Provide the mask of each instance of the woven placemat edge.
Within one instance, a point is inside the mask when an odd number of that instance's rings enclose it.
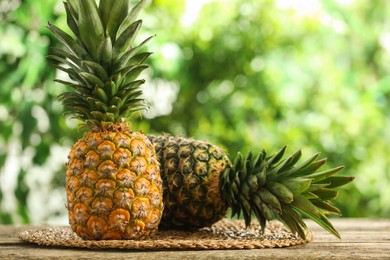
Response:
[[[274,240],[238,239],[224,239],[218,238],[212,239],[208,238],[204,239],[192,240],[181,239],[175,240],[170,239],[166,240],[162,239],[144,240],[83,240],[79,238],[71,239],[58,239],[50,240],[46,239],[48,234],[57,238],[71,234],[76,237],[69,226],[60,226],[49,227],[27,230],[19,234],[19,238],[25,242],[42,246],[68,248],[78,248],[99,250],[110,249],[133,250],[151,250],[155,251],[162,250],[215,250],[238,249],[253,249],[276,248],[288,247],[305,244],[312,241],[313,235],[310,231],[305,240],[291,234],[290,239],[282,238],[275,238]]]

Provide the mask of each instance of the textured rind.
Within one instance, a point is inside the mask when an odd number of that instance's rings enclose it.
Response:
[[[160,225],[160,227],[167,228],[197,228],[210,226],[225,216],[228,208],[220,193],[220,176],[231,163],[224,151],[222,149],[207,142],[195,140],[190,138],[174,137],[166,135],[160,136],[148,136],[155,146],[155,148],[160,165],[161,176],[163,181],[164,210]]]
[[[142,239],[156,232],[163,211],[162,188],[162,182],[159,170],[159,164],[152,144],[143,133],[127,131],[106,131],[102,132],[88,132],[74,145],[70,151],[66,174],[67,207],[69,215],[69,222],[74,232],[83,239],[91,240],[112,239]]]

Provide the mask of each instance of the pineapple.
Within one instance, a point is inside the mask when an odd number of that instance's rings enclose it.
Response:
[[[264,150],[254,157],[250,151],[245,157],[239,152],[232,165],[228,157],[222,149],[207,142],[186,138],[164,135],[148,137],[154,143],[159,161],[164,190],[164,210],[160,225],[164,228],[199,228],[212,225],[226,215],[228,208],[231,208],[232,217],[243,215],[246,226],[250,225],[253,215],[257,218],[263,232],[267,222],[275,218],[282,222],[293,233],[303,238],[307,237],[307,227],[302,219],[301,215],[313,220],[336,237],[341,237],[329,221],[326,214],[340,214],[339,210],[330,202],[337,197],[338,193],[334,188],[344,185],[352,181],[354,177],[333,176],[344,167],[321,171],[316,171],[325,163],[327,159],[318,159],[318,153],[302,163],[298,163],[301,157],[301,150],[282,160],[285,151],[285,147],[272,156],[268,156]]]
[[[93,0],[66,0],[64,4],[67,16],[67,23],[75,38],[49,22],[48,28],[62,44],[64,48],[53,48],[54,55],[47,56],[55,67],[67,73],[72,81],[56,80],[74,90],[60,94],[60,99],[64,105],[69,108],[67,112],[77,119],[81,120],[82,124],[88,131],[72,147],[68,157],[66,176],[66,185],[67,205],[70,227],[83,239],[91,240],[114,239],[140,239],[148,237],[157,230],[163,210],[162,182],[159,169],[159,165],[153,145],[142,132],[133,132],[126,119],[146,108],[142,98],[140,86],[145,82],[137,77],[148,66],[141,64],[151,54],[140,50],[150,37],[134,47],[134,40],[141,26],[141,20],[135,19],[145,1],[141,1],[129,11],[129,0],[100,0],[99,5]]]

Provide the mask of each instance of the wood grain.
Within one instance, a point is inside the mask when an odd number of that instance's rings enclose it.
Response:
[[[30,226],[14,226],[0,225],[0,259],[76,259],[80,258],[85,259],[161,259],[264,259],[365,259],[390,259],[390,219],[333,219],[332,222],[343,238],[340,240],[334,237],[319,227],[314,223],[308,220],[307,223],[314,235],[313,241],[304,245],[285,248],[269,249],[233,250],[199,250],[195,251],[189,250],[180,251],[176,250],[148,251],[110,250],[70,249],[46,247],[25,243],[18,238],[18,234],[24,230],[34,228]]]

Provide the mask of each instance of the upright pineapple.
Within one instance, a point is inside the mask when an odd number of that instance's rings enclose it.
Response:
[[[300,151],[282,160],[286,148],[284,148],[269,158],[264,150],[254,157],[250,151],[245,158],[239,152],[233,164],[223,150],[207,142],[186,138],[164,135],[160,136],[148,136],[155,145],[157,154],[160,164],[161,175],[163,180],[165,208],[161,222],[161,227],[172,228],[198,228],[211,225],[224,217],[230,206],[233,216],[242,214],[247,226],[251,224],[252,215],[255,215],[263,231],[267,222],[276,218],[286,225],[292,233],[297,233],[300,237],[305,238],[307,234],[307,227],[302,219],[301,215],[312,219],[335,236],[339,237],[339,233],[334,228],[327,218],[326,214],[340,214],[339,210],[332,205],[331,201],[337,198],[338,192],[333,189],[351,182],[354,177],[332,176],[344,167],[317,172],[320,167],[325,164],[326,159],[317,160],[318,153],[301,164],[297,164],[302,155]]]
[[[65,48],[54,48],[54,54],[47,57],[56,62],[55,67],[67,73],[73,82],[56,80],[74,89],[73,91],[62,93],[60,99],[64,105],[70,109],[69,114],[83,122],[84,126],[90,130],[72,147],[67,165],[66,178],[67,207],[69,215],[69,222],[72,228],[81,238],[93,240],[106,239],[140,239],[148,236],[156,231],[163,211],[162,192],[162,182],[159,170],[159,166],[153,145],[142,132],[134,132],[129,129],[127,118],[145,108],[140,87],[145,81],[136,79],[147,66],[141,64],[151,53],[139,51],[150,38],[135,46],[133,42],[141,26],[141,20],[135,20],[143,4],[142,0],[129,11],[129,0],[100,0],[99,5],[93,0],[68,0],[64,2],[68,26],[75,35],[75,39],[54,25],[49,23],[48,27]]]

